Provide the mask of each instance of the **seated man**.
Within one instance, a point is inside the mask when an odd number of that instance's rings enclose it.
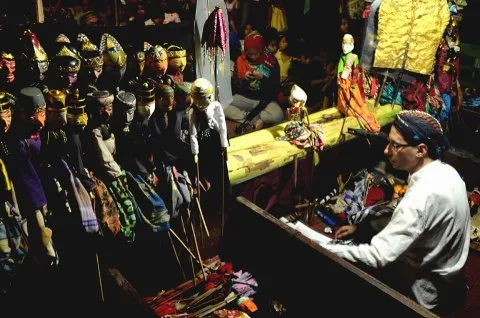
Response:
[[[324,248],[352,262],[360,262],[375,268],[389,267],[394,270],[386,279],[395,279],[390,282],[394,287],[415,299],[423,306],[439,313],[445,313],[453,310],[465,300],[466,286],[463,269],[468,256],[469,246],[470,215],[465,184],[454,169],[440,160],[440,155],[446,144],[440,123],[427,113],[419,111],[402,111],[397,115],[389,134],[389,142],[384,151],[394,168],[404,170],[410,174],[408,188],[403,198],[394,211],[391,219],[382,231],[373,237],[369,243],[356,246],[337,244],[324,244]]]
[[[260,34],[253,32],[245,38],[245,52],[236,60],[232,83],[234,93],[232,103],[224,109],[225,117],[233,121],[240,122],[244,122],[250,112],[260,104],[265,108],[261,110],[255,109],[260,112],[252,118],[248,117],[249,121],[253,124],[255,129],[261,129],[264,124],[279,124],[283,119],[284,115],[283,111],[275,100],[280,88],[279,69],[278,62],[274,56],[265,52],[265,48],[263,38]]]

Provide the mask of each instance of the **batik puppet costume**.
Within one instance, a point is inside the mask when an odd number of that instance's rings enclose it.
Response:
[[[125,171],[120,166],[115,159],[116,151],[116,137],[110,125],[110,120],[113,113],[113,109],[114,95],[107,91],[96,91],[87,96],[87,105],[90,116],[88,125],[86,129],[85,142],[89,150],[86,154],[88,161],[88,167],[93,171],[94,175],[104,182],[113,198],[119,213],[121,225],[121,231],[127,242],[132,242],[135,238],[135,227],[137,220],[138,207],[128,187]]]
[[[365,129],[376,132],[380,130],[380,126],[375,117],[374,113],[369,110],[365,102],[365,96],[362,83],[363,81],[363,76],[360,69],[358,56],[352,52],[354,48],[354,41],[353,36],[349,34],[344,34],[342,45],[343,54],[339,61],[337,73],[338,93],[338,108],[345,116],[354,116]]]

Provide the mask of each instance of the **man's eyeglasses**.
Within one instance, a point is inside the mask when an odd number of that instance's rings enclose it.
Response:
[[[408,144],[402,144],[389,140],[388,141],[388,145],[392,150],[396,152],[400,150],[403,147],[411,146]]]

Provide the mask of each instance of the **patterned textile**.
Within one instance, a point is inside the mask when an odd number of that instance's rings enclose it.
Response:
[[[113,198],[105,184],[97,178],[92,176],[92,179],[95,184],[93,190],[95,198],[95,211],[97,218],[101,225],[101,229],[104,236],[116,236],[120,232],[121,228],[118,210]]]
[[[134,199],[132,194],[128,188],[127,184],[127,180],[125,172],[121,172],[123,173],[118,177],[108,184],[108,190],[112,196],[118,210],[120,219],[121,226],[121,230],[128,242],[133,242],[135,238],[135,233],[134,231],[137,220],[136,216],[138,207]]]
[[[127,178],[131,191],[139,205],[141,210],[140,216],[143,222],[141,223],[148,225],[153,232],[159,232],[168,231],[170,228],[169,222],[170,220],[170,216],[163,200],[141,176],[137,175],[135,176],[131,173],[127,171]]]
[[[428,75],[432,73],[435,60],[435,55],[442,36],[450,18],[447,2],[443,0],[422,1],[406,0],[383,0],[380,7],[378,17],[378,44],[375,52],[374,67],[382,68],[405,69],[412,72]]]
[[[0,217],[0,272],[4,272],[8,274],[12,273],[15,269],[15,265],[22,264],[25,256],[25,251],[20,247],[21,237],[21,228],[22,218],[19,211],[9,202],[5,202],[5,210],[2,211]]]
[[[97,233],[99,230],[99,226],[98,221],[94,212],[90,197],[87,191],[79,179],[73,175],[65,161],[61,160],[64,167],[68,172],[71,186],[75,198],[75,202],[70,202],[76,205],[76,209],[79,211],[83,226],[87,233]]]

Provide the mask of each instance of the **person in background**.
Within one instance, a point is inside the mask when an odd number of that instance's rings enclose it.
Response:
[[[261,129],[264,124],[279,124],[283,119],[284,115],[282,110],[276,101],[280,86],[278,62],[273,55],[265,52],[265,47],[263,37],[259,34],[254,32],[245,39],[245,52],[236,60],[232,83],[234,93],[232,103],[224,108],[225,118],[238,122],[243,122],[246,118],[247,114],[255,108],[262,101],[268,104],[264,107],[255,118],[251,120],[255,129]]]
[[[273,27],[269,27],[267,28],[266,28],[263,34],[264,41],[266,46],[267,52],[272,54],[274,55],[277,53],[279,45],[278,31],[274,28]]]
[[[373,237],[369,244],[352,245],[332,244],[321,244],[324,248],[351,262],[360,262],[375,268],[386,268],[392,270],[385,272],[386,278],[393,287],[417,300],[421,305],[440,314],[444,314],[455,310],[464,303],[467,289],[463,269],[469,253],[470,235],[470,213],[465,183],[454,168],[440,160],[441,153],[449,146],[439,121],[424,111],[407,110],[398,113],[388,135],[388,143],[384,151],[393,168],[409,172],[408,189],[394,211],[391,219],[383,230]],[[353,232],[341,228],[336,231],[337,238],[342,238]]]

